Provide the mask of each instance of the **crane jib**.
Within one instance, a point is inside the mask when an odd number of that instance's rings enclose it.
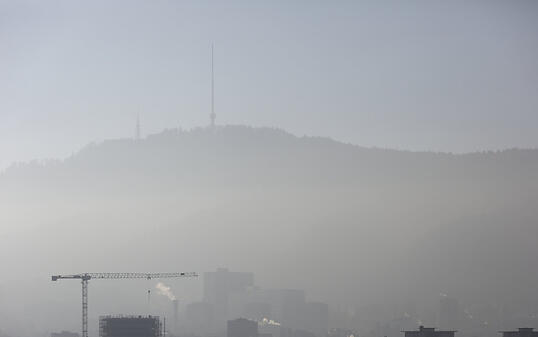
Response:
[[[180,272],[178,273],[88,273],[68,275],[52,275],[52,281],[56,281],[60,279],[79,279],[83,280],[98,279],[147,279],[170,278],[193,277],[199,276],[194,272]]]

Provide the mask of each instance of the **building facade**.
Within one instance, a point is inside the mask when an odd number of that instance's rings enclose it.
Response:
[[[100,337],[162,337],[162,329],[160,320],[158,316],[101,316],[99,320],[99,333]]]

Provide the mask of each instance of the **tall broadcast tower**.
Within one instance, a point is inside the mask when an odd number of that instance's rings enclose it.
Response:
[[[215,123],[216,115],[214,109],[214,52],[213,43],[211,46],[211,112],[210,116],[211,122],[211,128],[215,128]]]

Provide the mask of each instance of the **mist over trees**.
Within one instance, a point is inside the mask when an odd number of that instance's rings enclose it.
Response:
[[[140,140],[120,139],[89,145],[65,160],[17,164],[0,173],[0,222],[15,225],[0,229],[0,264],[8,271],[0,284],[0,311],[4,317],[14,317],[18,311],[27,314],[36,326],[40,324],[50,329],[60,326],[58,309],[76,322],[78,294],[35,284],[55,272],[213,270],[219,266],[256,273],[256,283],[264,286],[305,289],[311,299],[328,302],[333,309],[354,308],[348,320],[366,323],[374,311],[381,317],[395,317],[417,307],[416,316],[426,323],[436,321],[427,311],[437,303],[440,292],[459,298],[470,307],[485,306],[521,313],[535,311],[538,257],[538,150],[514,150],[461,154],[399,151],[361,147],[319,137],[297,137],[278,129],[229,126],[189,130],[167,130]],[[7,284],[35,285],[34,289],[7,292]],[[184,301],[199,299],[199,290],[183,292]],[[20,323],[6,319],[1,323],[9,327]],[[107,288],[101,293],[111,297],[112,290]]]

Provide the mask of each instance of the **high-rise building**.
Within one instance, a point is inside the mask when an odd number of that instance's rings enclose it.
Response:
[[[249,320],[244,318],[238,318],[240,319],[230,320],[227,323],[227,337],[258,337],[258,322]]]
[[[220,268],[213,272],[208,272],[204,273],[204,301],[214,305],[215,311],[217,318],[227,319],[229,295],[233,293],[245,291],[254,285],[254,273],[238,272],[231,272],[224,268]]]
[[[158,316],[102,316],[99,320],[99,332],[100,337],[161,337],[162,335],[161,323]]]

